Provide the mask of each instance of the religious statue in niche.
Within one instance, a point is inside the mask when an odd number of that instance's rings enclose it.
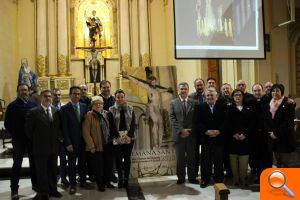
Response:
[[[96,15],[96,11],[94,9],[92,12],[92,16],[90,17],[87,16],[86,12],[86,10],[84,14],[86,19],[86,24],[89,29],[89,35],[91,43],[94,44],[97,40],[98,37],[100,42],[101,35],[102,37],[101,33],[103,29],[103,26],[100,20]]]
[[[100,69],[100,62],[98,58],[97,57],[98,52],[97,51],[93,51],[91,52],[92,58],[89,63],[90,80],[90,82],[94,83],[99,82],[100,82],[100,76],[101,78]]]
[[[28,64],[28,62],[26,58],[22,58],[21,61],[21,66],[19,71],[18,84],[27,84],[31,90],[37,88],[38,84],[37,83],[37,75],[33,72]]]

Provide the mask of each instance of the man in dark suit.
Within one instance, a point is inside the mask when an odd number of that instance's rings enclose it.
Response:
[[[113,188],[113,185],[109,182],[113,181],[111,182],[117,183],[118,179],[113,171],[117,171],[114,169],[116,169],[114,150],[113,144],[109,143],[104,146],[104,159],[106,164],[104,166],[105,170],[104,168],[105,173],[104,178],[105,183],[108,188]],[[100,83],[100,87],[101,93],[99,94],[103,99],[103,108],[105,111],[109,111],[109,108],[115,104],[115,98],[111,93],[111,85],[110,81],[106,80],[102,80]]]
[[[256,99],[253,94],[247,92],[246,89],[247,86],[244,80],[239,80],[236,85],[236,89],[238,89],[242,91],[243,93],[244,91],[244,105],[248,107],[252,107],[251,108],[255,105],[256,101]]]
[[[86,189],[93,189],[90,185],[86,183],[86,159],[85,144],[84,140],[82,136],[82,123],[85,115],[87,111],[87,106],[84,104],[79,102],[81,93],[81,88],[77,86],[72,86],[69,93],[70,97],[70,102],[65,105],[61,108],[62,124],[62,131],[64,140],[64,144],[67,150],[69,170],[69,175],[70,187],[69,194],[75,194],[77,190],[76,185],[76,161],[78,157],[78,170],[80,178],[80,186]]]
[[[36,106],[36,104],[29,100],[29,89],[28,85],[24,84],[20,84],[17,88],[18,97],[12,102],[8,106],[6,112],[5,123],[5,127],[8,132],[12,134],[13,156],[13,162],[11,178],[11,199],[19,199],[18,192],[19,184],[18,186],[22,164],[22,163],[25,152],[28,152],[30,171],[32,185],[32,189],[36,189],[36,179],[34,167],[34,163],[32,153],[31,145],[28,139],[25,134],[24,128],[25,124],[25,117],[28,111],[32,108]]]
[[[194,128],[196,133],[201,135],[201,187],[204,188],[208,186],[211,176],[212,166],[214,163],[214,179],[216,183],[223,182],[224,175],[223,168],[224,135],[225,128],[226,110],[225,105],[217,101],[217,92],[215,88],[211,87],[206,90],[206,102],[201,104],[195,108],[194,119]]]
[[[201,103],[205,102],[205,91],[204,93],[205,87],[205,82],[203,79],[199,78],[196,78],[194,82],[194,86],[196,91],[192,93],[188,96],[189,99],[194,100],[195,105],[199,105]],[[195,154],[195,168],[196,176],[197,176],[199,171],[200,157],[200,143],[201,143],[199,135],[196,135],[196,139]]]
[[[175,144],[177,160],[177,173],[178,179],[177,184],[181,184],[185,182],[185,169],[186,163],[188,168],[188,179],[190,183],[197,184],[195,169],[195,156],[196,136],[192,130],[192,124],[194,108],[194,101],[188,99],[188,94],[189,88],[188,83],[184,82],[179,84],[178,89],[178,93],[179,97],[171,101],[170,105],[169,114],[172,126],[173,138]]]
[[[57,179],[56,181],[57,167],[58,148],[59,140],[59,120],[57,110],[55,107],[51,106],[52,102],[52,96],[50,90],[45,90],[41,92],[41,105],[30,110],[27,115],[26,119],[25,128],[25,132],[32,144],[36,172],[37,182],[37,194],[33,199],[49,199],[49,195],[55,197],[63,197],[57,190]]]

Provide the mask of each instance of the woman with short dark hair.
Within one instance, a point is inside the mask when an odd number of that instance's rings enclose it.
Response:
[[[252,109],[244,105],[244,92],[236,88],[232,93],[233,104],[229,108],[228,115],[229,113],[228,120],[229,146],[230,159],[230,163],[233,175],[233,181],[235,186],[240,185],[244,186],[247,185],[246,181],[248,165],[250,149],[250,141],[249,139],[253,133],[253,113]]]
[[[281,84],[274,84],[271,89],[272,98],[269,104],[266,108],[265,122],[265,126],[267,131],[269,135],[269,141],[275,157],[277,162],[277,167],[289,167],[290,165],[291,152],[295,151],[296,145],[296,141],[294,133],[294,122],[295,114],[294,105],[288,102],[288,98],[284,96],[284,86]]]
[[[135,131],[136,127],[135,116],[132,106],[128,105],[125,98],[125,92],[119,88],[115,93],[116,100],[115,105],[109,108],[109,120],[113,120],[119,133],[118,138],[114,141],[115,149],[116,165],[118,173],[119,182],[118,183],[118,188],[127,187],[130,173],[131,161],[131,153],[133,148],[135,136]]]

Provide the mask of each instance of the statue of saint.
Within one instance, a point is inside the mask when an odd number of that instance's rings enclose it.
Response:
[[[22,58],[21,61],[21,66],[19,72],[18,84],[26,84],[28,85],[30,89],[36,88],[38,86],[37,83],[37,75],[33,72],[28,64],[28,62],[26,58]]]
[[[87,27],[89,28],[89,36],[92,43],[96,41],[97,39],[97,35],[99,35],[99,41],[101,37],[101,31],[103,30],[103,26],[100,20],[96,15],[96,11],[94,9],[92,12],[92,16],[90,17],[87,16],[86,12],[84,13],[86,20]]]

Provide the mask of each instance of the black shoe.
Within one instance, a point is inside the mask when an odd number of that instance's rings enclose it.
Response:
[[[127,188],[128,186],[128,180],[124,180],[123,186],[125,187],[123,188]]]
[[[189,183],[194,184],[199,184],[199,181],[195,179],[189,179]]]
[[[183,179],[178,179],[177,182],[177,184],[182,184],[186,181]]]
[[[49,200],[49,196],[46,194],[36,194],[34,198],[32,199],[35,200]]]
[[[60,192],[56,191],[52,191],[54,192],[50,192],[49,195],[49,196],[57,198],[61,198],[63,196]]]
[[[252,168],[251,170],[251,174],[256,175],[257,173],[257,169],[256,168]]]
[[[107,183],[106,186],[107,188],[111,188],[112,189],[116,187],[110,183]]]
[[[119,179],[118,184],[118,188],[122,188],[124,183],[123,184],[123,180],[121,179]]]
[[[68,187],[70,183],[69,182],[66,178],[62,179],[61,178],[61,183],[64,187]]]
[[[95,182],[95,177],[93,176],[89,176],[89,181],[91,182]]]
[[[36,186],[32,186],[32,190],[36,192],[37,192],[37,187]]]
[[[204,181],[201,181],[200,186],[202,188],[206,188],[208,185],[208,183]]]
[[[111,179],[111,180],[113,183],[117,183],[118,181],[118,176],[117,178],[115,174],[114,173]]]
[[[95,188],[92,186],[92,185],[85,182],[81,183],[80,182],[80,187],[86,189],[87,190],[91,190]]]
[[[69,193],[71,195],[75,194],[77,190],[76,186],[70,186]]]
[[[19,198],[18,192],[11,192],[11,199],[14,200],[18,200]]]
[[[98,191],[103,192],[105,192],[105,186],[103,185],[99,186],[98,187]]]

